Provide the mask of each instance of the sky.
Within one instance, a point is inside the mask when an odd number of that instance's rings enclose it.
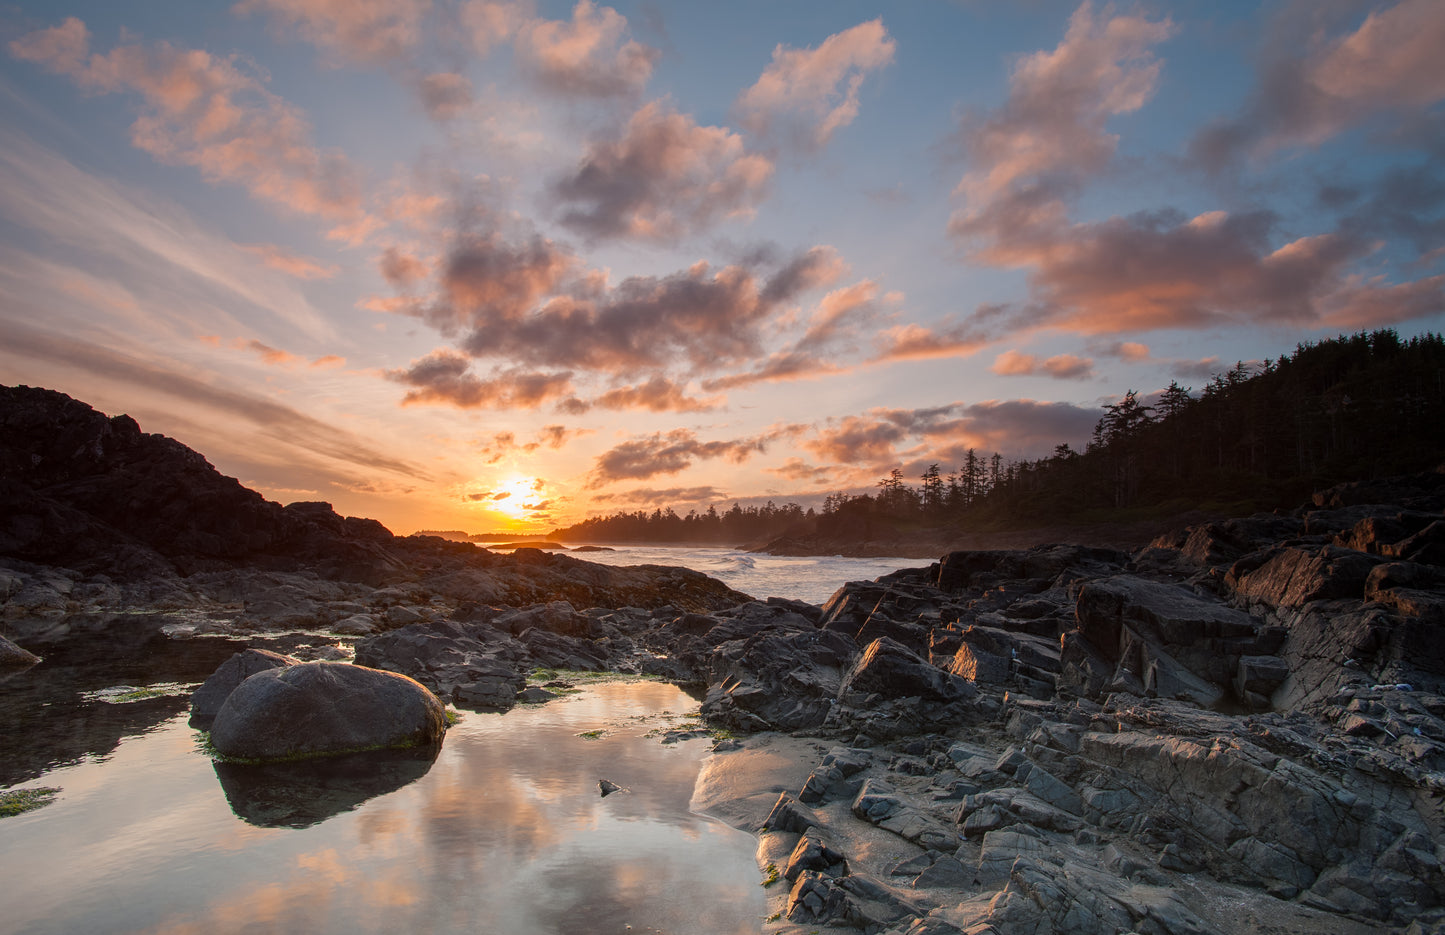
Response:
[[[1119,3],[959,0],[688,3],[497,0],[44,1],[0,4],[0,383],[51,387],[198,449],[220,470],[277,501],[321,500],[405,534],[421,529],[535,532],[618,510],[819,502],[828,492],[866,492],[896,467],[913,483],[933,463],[947,475],[971,448],[1015,460],[1085,443],[1105,404],[1179,383],[1197,392],[1217,373],[1291,352],[1299,342],[1388,326],[1405,335],[1445,329],[1445,12],[1439,0]]]

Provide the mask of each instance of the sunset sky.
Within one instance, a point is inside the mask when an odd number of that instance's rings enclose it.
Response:
[[[539,530],[620,509],[818,501],[828,492],[866,489],[896,466],[913,482],[932,463],[955,469],[968,448],[1026,458],[1085,441],[1103,406],[1132,388],[1148,395],[1175,380],[1198,391],[1215,372],[1292,351],[1298,341],[1389,325],[1406,335],[1445,327],[1445,5],[1441,0],[1151,3],[943,2],[532,3],[497,0],[38,1],[0,4],[0,384],[45,385],[179,439],[272,500],[328,500],[343,514],[376,517],[400,534],[422,529]]]

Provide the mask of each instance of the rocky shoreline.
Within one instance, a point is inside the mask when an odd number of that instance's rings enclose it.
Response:
[[[1133,552],[1080,544],[950,552],[928,566],[846,585],[821,606],[777,598],[756,601],[697,573],[661,567],[611,568],[526,548],[508,556],[428,537],[401,538],[317,504],[273,505],[129,425],[68,407],[74,420],[64,447],[40,429],[10,432],[34,449],[9,448],[0,539],[0,619],[14,644],[40,656],[67,640],[287,641],[282,666],[340,659],[410,677],[451,705],[494,710],[547,697],[526,678],[538,668],[620,672],[666,679],[698,692],[707,726],[736,738],[720,740],[697,788],[696,806],[758,835],[760,867],[774,897],[766,932],[970,933],[1445,932],[1445,472],[1331,488],[1298,510],[1182,527]],[[166,523],[123,524],[169,491],[196,497]],[[243,507],[244,523],[207,498],[218,489]],[[31,660],[14,654],[7,684],[21,684]]]

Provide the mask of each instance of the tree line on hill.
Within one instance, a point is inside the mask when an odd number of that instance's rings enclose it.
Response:
[[[1312,490],[1342,482],[1428,469],[1445,462],[1445,339],[1435,332],[1404,339],[1390,328],[1297,345],[1294,354],[1267,361],[1253,372],[1242,363],[1213,377],[1198,394],[1174,381],[1149,405],[1132,389],[1104,411],[1083,451],[1062,443],[1044,458],[1014,460],[969,449],[958,467],[945,473],[933,463],[912,486],[896,468],[870,494],[829,494],[819,512],[793,503],[692,511],[681,517],[670,508],[616,513],[554,531],[551,536],[573,541],[736,543],[787,535],[874,536],[884,529],[997,529],[1065,521],[1084,522],[1175,513],[1200,508],[1239,513],[1297,504]]]

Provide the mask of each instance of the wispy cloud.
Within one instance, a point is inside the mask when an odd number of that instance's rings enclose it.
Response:
[[[860,87],[870,73],[893,62],[896,45],[879,18],[827,37],[816,49],[796,49],[776,45],[771,62],[755,84],[740,94],[735,105],[744,126],[755,134],[780,136],[783,140],[806,149],[824,147],[838,130],[851,124],[858,114]]]
[[[1286,147],[1314,147],[1350,128],[1367,122],[1393,130],[1445,98],[1445,61],[1438,52],[1445,44],[1445,19],[1436,0],[1405,0],[1372,10],[1356,30],[1330,35],[1331,19],[1341,11],[1340,5],[1296,4],[1287,6],[1269,33],[1271,40],[1265,45],[1258,86],[1243,115],[1208,125],[1191,143],[1191,155],[1211,171],[1220,171],[1241,156],[1264,157]]]
[[[127,270],[124,279],[140,291],[179,273],[194,284],[216,290],[233,300],[242,299],[251,314],[261,313],[318,340],[334,340],[337,334],[329,322],[291,282],[266,269],[252,252],[197,224],[180,208],[81,170],[59,154],[13,132],[0,134],[0,212],[11,222],[99,258],[112,270],[117,262]]]
[[[41,359],[70,367],[83,368],[89,374],[160,393],[190,405],[205,407],[226,421],[240,420],[273,445],[303,450],[350,467],[373,471],[378,470],[420,481],[429,480],[428,473],[415,464],[381,453],[360,437],[264,397],[216,383],[208,382],[180,371],[173,362],[146,359],[82,340],[43,332],[13,321],[4,323],[5,339],[0,345],[0,353]]]
[[[262,80],[246,70],[238,56],[218,57],[202,50],[179,48],[167,42],[119,45],[106,54],[89,52],[90,33],[81,20],[71,17],[58,26],[27,34],[10,42],[11,54],[72,78],[87,93],[134,93],[142,102],[141,114],[132,125],[132,143],[161,161],[196,167],[207,180],[240,184],[253,195],[286,211],[317,216],[335,224],[337,236],[354,241],[365,235],[371,225],[363,207],[359,174],[342,153],[320,151],[311,140],[311,126],[300,110],[271,92]]]

